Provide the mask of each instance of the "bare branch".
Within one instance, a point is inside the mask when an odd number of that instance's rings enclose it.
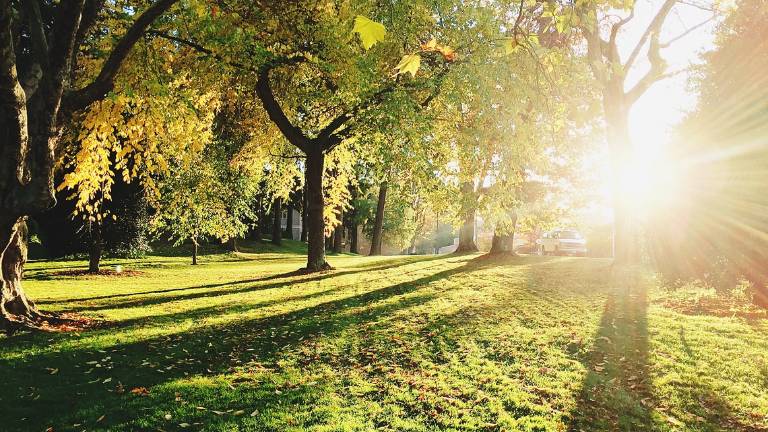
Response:
[[[663,4],[652,20],[649,24],[641,37],[638,41],[624,66],[625,70],[629,70],[637,58],[644,45],[653,34],[659,34],[663,25],[672,9],[679,0],[665,0]]]
[[[670,46],[675,42],[685,37],[696,30],[704,26],[714,20],[715,16],[713,14],[710,18],[695,25],[679,35],[667,41],[660,44],[660,48],[666,48]]]

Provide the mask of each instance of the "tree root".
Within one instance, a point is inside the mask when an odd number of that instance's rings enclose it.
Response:
[[[13,314],[3,309],[0,313],[0,331],[4,331],[9,336],[21,331],[41,331],[50,332],[73,331],[80,330],[94,326],[95,322],[89,319],[67,314],[59,314],[40,312],[35,308],[31,308],[24,314]]]

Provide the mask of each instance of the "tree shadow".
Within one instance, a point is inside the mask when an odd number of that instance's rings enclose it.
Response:
[[[221,325],[196,325],[194,329],[167,336],[153,337],[135,342],[120,342],[121,335],[110,336],[110,330],[94,330],[90,335],[113,337],[104,349],[73,345],[69,342],[75,335],[61,334],[52,335],[30,334],[11,338],[24,347],[36,346],[41,349],[20,358],[0,357],[0,405],[7,409],[5,426],[10,430],[44,430],[51,425],[57,430],[66,430],[76,423],[92,429],[115,430],[154,430],[163,425],[162,418],[142,419],[142,410],[171,409],[185,396],[162,390],[145,398],[116,390],[117,382],[125,389],[153,386],[191,377],[213,377],[250,364],[275,368],[284,353],[317,339],[337,335],[345,330],[377,321],[398,311],[414,307],[437,298],[441,292],[437,289],[422,291],[424,287],[460,272],[475,271],[473,263],[469,261],[452,268],[435,272],[420,278],[278,314],[254,319],[235,320]],[[296,409],[305,409],[316,402],[316,392],[322,390],[322,385],[279,394],[275,392],[276,382],[268,381],[234,387],[222,404],[230,404],[232,409],[245,409],[238,398],[248,402],[250,409],[268,413],[269,407],[289,403],[297,403]],[[189,415],[208,424],[227,420],[203,410]],[[189,312],[192,319],[200,314],[238,311],[241,305],[231,305],[230,311],[226,308]],[[172,318],[185,319],[185,314],[181,313]],[[264,420],[257,415],[252,421]]]
[[[648,301],[645,285],[639,282],[639,276],[634,269],[613,267],[611,271],[614,284],[612,291],[607,299],[593,346],[581,359],[587,370],[577,401],[577,407],[572,411],[569,431],[636,431],[653,429],[651,413],[655,402],[651,388],[651,379],[648,360],[649,354],[649,340],[647,316]]]
[[[340,276],[376,271],[381,271],[411,264],[418,260],[388,260],[382,265],[366,265],[352,267],[348,269],[310,274],[303,274],[299,271],[293,271],[269,275],[263,277],[241,280],[236,280],[218,283],[176,288],[88,297],[80,297],[66,300],[46,299],[35,302],[39,305],[50,304],[66,304],[79,303],[96,300],[108,300],[118,298],[150,296],[149,297],[117,302],[102,302],[96,305],[75,307],[63,310],[63,312],[95,311],[107,309],[116,309],[152,305],[183,300],[269,289],[278,288],[300,283],[323,280]],[[242,288],[201,292],[171,296],[151,296],[155,294],[161,294],[236,286],[250,284],[250,285]],[[263,285],[252,285],[264,282],[293,278],[292,280]]]

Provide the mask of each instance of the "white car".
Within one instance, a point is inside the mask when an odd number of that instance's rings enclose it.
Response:
[[[541,239],[536,240],[539,255],[559,255],[586,256],[587,252],[586,241],[582,235],[578,231],[571,229],[563,229],[561,230],[556,230],[544,233]]]

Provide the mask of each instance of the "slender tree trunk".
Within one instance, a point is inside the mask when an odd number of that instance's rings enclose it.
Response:
[[[435,255],[439,254],[439,218],[440,214],[436,211],[435,218],[435,225],[434,246],[434,253]]]
[[[275,245],[281,245],[282,231],[281,226],[282,198],[278,198],[274,200],[272,214],[273,217],[271,243]]]
[[[359,254],[359,227],[357,223],[353,221],[350,227],[350,252],[355,254]]]
[[[294,209],[292,200],[287,201],[286,212],[287,216],[286,221],[286,227],[283,233],[284,238],[293,240],[293,215]]]
[[[88,273],[98,273],[100,269],[100,264],[103,248],[102,228],[100,223],[92,222],[89,224],[90,228],[90,236],[89,259],[89,266]]]
[[[477,200],[472,183],[466,182],[461,185],[461,193],[463,221],[459,233],[459,243],[455,252],[457,253],[476,252],[478,251],[474,238],[475,232],[475,218],[476,214]]]
[[[306,182],[302,191],[301,226],[300,242],[307,242],[308,228],[307,221],[308,223],[308,196]]]
[[[517,216],[513,215],[511,220],[508,226],[499,227],[494,231],[491,248],[488,254],[514,254],[514,238]]]
[[[305,179],[307,187],[307,211],[308,247],[307,272],[313,272],[331,269],[325,258],[325,226],[323,213],[324,209],[323,177],[324,169],[324,154],[320,148],[313,148],[307,153]]]
[[[192,239],[193,246],[192,261],[192,265],[197,265],[198,263],[198,259],[197,261],[198,255],[198,251],[199,245],[197,240],[194,236]]]
[[[229,249],[233,252],[239,252],[238,238],[236,237],[231,237],[228,242],[228,245]]]
[[[358,194],[356,186],[351,188],[352,207],[348,215],[349,228],[350,248],[350,253],[359,254],[359,245],[357,215],[357,209],[356,207]]]
[[[388,184],[386,181],[381,183],[379,190],[377,205],[372,236],[371,243],[370,256],[381,255],[382,251],[383,223]]]
[[[343,232],[344,228],[343,219],[343,210],[340,208],[338,208],[339,214],[340,223],[334,228],[333,243],[333,252],[338,254],[342,252],[343,248]]]

